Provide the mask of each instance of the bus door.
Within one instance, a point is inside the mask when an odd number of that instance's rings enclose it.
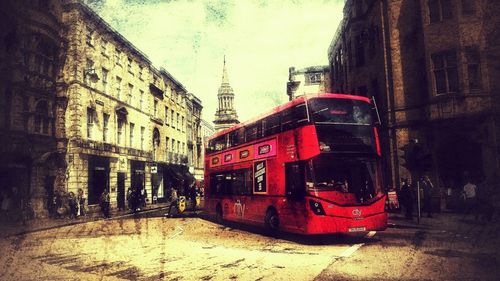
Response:
[[[296,162],[285,163],[285,194],[288,204],[284,204],[282,216],[290,218],[285,221],[295,224],[290,227],[303,228],[305,223],[304,216],[306,212],[305,207],[306,206],[305,201],[306,190],[305,181],[305,161],[300,161]]]

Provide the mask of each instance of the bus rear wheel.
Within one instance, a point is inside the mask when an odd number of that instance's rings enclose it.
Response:
[[[217,223],[222,224],[223,222],[223,215],[222,208],[220,204],[219,203],[216,207],[216,213],[215,218]]]
[[[278,214],[277,214],[276,210],[272,209],[270,209],[266,212],[265,221],[265,226],[267,230],[274,233],[278,231],[279,227],[279,223],[280,223]]]

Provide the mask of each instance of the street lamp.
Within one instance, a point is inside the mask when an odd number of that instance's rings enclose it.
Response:
[[[86,80],[87,78],[90,79],[90,82],[95,83],[99,80],[99,78],[94,68],[88,68],[84,70],[84,79]]]

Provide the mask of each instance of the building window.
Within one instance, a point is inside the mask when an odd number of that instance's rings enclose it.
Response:
[[[165,122],[167,126],[169,124],[168,119],[169,108],[166,106],[165,107]]]
[[[176,149],[177,153],[180,153],[180,141],[177,141],[177,144]]]
[[[174,117],[174,110],[171,110],[171,122],[170,123],[173,128],[175,128]]]
[[[107,70],[103,68],[102,71],[102,81],[103,87],[103,91],[106,95],[108,92],[108,70]]]
[[[465,52],[467,63],[467,68],[468,80],[469,90],[477,90],[481,89],[481,84],[480,61],[480,57],[479,48],[476,46],[470,46],[465,48]]]
[[[157,112],[158,104],[158,100],[154,99],[153,115],[153,117],[157,118]]]
[[[103,114],[103,142],[108,142],[108,136],[109,116],[111,115],[104,113]]]
[[[185,120],[184,116],[182,116],[182,120],[181,127],[183,133],[185,131],[184,127],[185,129],[184,118]]]
[[[355,42],[356,56],[356,65],[359,66],[363,66],[365,63],[365,59],[364,42],[363,37],[362,35],[358,35],[356,38]]]
[[[128,84],[128,88],[129,88],[127,101],[129,105],[130,104],[131,106],[132,102],[133,88],[133,85],[132,84]]]
[[[128,72],[132,73],[132,59],[130,58],[128,58],[127,64],[127,68]]]
[[[29,101],[29,97],[25,95],[22,96],[23,112],[23,129],[28,132],[29,126],[30,112]],[[4,95],[4,97],[0,97],[0,103],[3,103],[0,107],[0,109],[5,109],[6,103],[5,104],[6,98]],[[0,114],[2,118],[3,117],[5,116],[4,114]],[[5,95],[5,94],[6,93],[2,91],[1,93]],[[42,113],[43,110],[41,108],[40,112]],[[4,111],[0,111],[1,113],[6,112]],[[42,120],[42,118],[39,119]]]
[[[143,80],[143,66],[139,66],[138,73],[139,79]]]
[[[451,0],[430,0],[428,1],[429,13],[430,21],[431,23],[438,22],[442,21],[446,19],[451,19],[453,15],[452,9],[452,5]]]
[[[88,28],[87,27],[86,36],[86,42],[89,46],[93,46],[94,44],[93,38],[94,36],[94,31],[92,29]]]
[[[311,73],[307,75],[308,84],[314,84],[321,83],[321,73]]]
[[[179,123],[180,121],[180,117],[179,119],[180,115],[178,112],[176,115],[176,127],[179,131],[180,129]]]
[[[129,138],[129,146],[131,147],[135,147],[133,146],[134,140],[133,142],[134,131],[135,125],[134,123],[130,123]]]
[[[124,121],[122,118],[119,118],[118,121],[117,139],[117,141],[118,145],[122,145],[123,141],[123,137]]]
[[[141,130],[140,135],[141,139],[140,142],[140,146],[141,150],[144,150],[144,141],[145,127],[142,127],[141,125]]]
[[[114,56],[115,58],[115,63],[120,66],[121,66],[121,51],[117,49]]]
[[[121,87],[122,79],[118,76],[116,76],[116,91],[117,95],[116,96],[119,101],[121,98]]]
[[[107,57],[108,55],[107,46],[108,42],[106,40],[102,39],[101,42],[101,53],[105,56]]]
[[[35,133],[46,134],[48,134],[49,120],[49,116],[48,105],[46,101],[41,101],[37,103],[35,110],[35,120],[34,129]]]
[[[182,146],[181,150],[182,148],[181,152],[182,154],[186,154],[185,151],[185,144],[183,141]]]
[[[475,1],[471,0],[462,0],[461,2],[462,10],[462,14],[465,15],[474,15],[475,13]]]
[[[93,108],[87,108],[87,137],[88,139],[92,139],[93,137],[93,132],[95,111]]]
[[[90,59],[87,59],[86,62],[86,66],[84,70],[84,75],[85,83],[88,85],[92,84],[91,83],[90,75],[86,72],[88,72],[92,70],[94,66],[94,62]]]
[[[436,53],[431,55],[435,84],[436,93],[437,95],[441,94],[454,93],[458,92],[458,78],[457,65],[456,52],[452,50]]]
[[[357,17],[361,17],[363,14],[363,0],[355,0],[356,16]]]
[[[143,104],[144,100],[143,102],[144,96],[144,92],[143,90],[139,90],[140,92],[140,110],[143,110]]]

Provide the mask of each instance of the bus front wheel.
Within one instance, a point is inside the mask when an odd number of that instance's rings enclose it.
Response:
[[[266,212],[265,221],[265,225],[266,229],[272,232],[274,232],[278,231],[279,227],[279,218],[277,213],[275,209],[270,209]]]
[[[223,222],[223,215],[222,208],[220,204],[218,204],[216,208],[216,219],[217,223],[222,224]]]

